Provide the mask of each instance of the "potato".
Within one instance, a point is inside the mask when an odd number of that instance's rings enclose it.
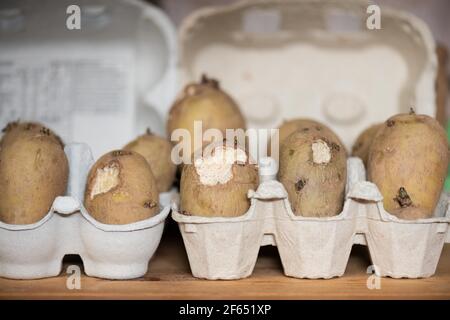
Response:
[[[179,129],[188,129],[191,139],[191,154],[195,152],[194,145],[194,121],[202,121],[202,129],[204,133],[208,129],[214,128],[220,130],[225,138],[226,136],[226,129],[245,129],[246,125],[238,106],[235,102],[228,94],[221,90],[217,81],[203,76],[200,83],[193,83],[186,86],[180,97],[176,100],[169,113],[167,125],[167,131],[169,138],[174,130]],[[204,141],[201,147],[208,145],[211,141]]]
[[[357,138],[352,148],[352,156],[361,158],[366,168],[367,164],[369,149],[377,132],[383,125],[379,123],[380,124],[375,124],[365,129]]]
[[[202,216],[227,217],[239,216],[245,214],[248,210],[250,206],[250,201],[247,196],[249,189],[256,190],[258,183],[258,173],[256,165],[249,163],[249,158],[246,152],[242,149],[236,146],[230,146],[226,145],[213,147],[213,153],[202,158],[198,158],[193,164],[184,164],[181,179],[180,201],[182,213],[190,215]]]
[[[151,169],[145,158],[136,152],[121,150],[116,150],[103,155],[94,165],[89,172],[84,202],[86,209],[93,218],[102,223],[109,224],[127,224],[147,219],[157,214],[159,210],[158,192],[156,182]]]
[[[417,115],[412,112],[408,114],[399,114],[389,118],[378,132],[369,151],[368,166],[368,179],[376,184],[384,198],[383,203],[385,209],[390,213],[404,219],[428,218],[432,216],[442,191],[447,172],[449,156],[448,151],[448,144],[446,133],[436,120],[426,115]]]
[[[299,130],[302,131],[311,131],[319,133],[322,131],[331,136],[336,140],[340,142],[338,143],[345,149],[343,144],[340,139],[332,130],[322,123],[318,122],[318,121],[306,118],[296,118],[298,119],[293,119],[283,122],[279,129],[279,143],[280,147],[284,140],[294,132]],[[270,147],[270,141],[269,143],[269,149]],[[273,154],[272,152],[269,154]]]
[[[148,130],[146,134],[142,135],[133,141],[126,145],[123,149],[137,152],[143,156],[149,164],[156,180],[157,186],[159,192],[166,192],[170,190],[175,180],[176,166],[171,159],[172,144],[167,140],[152,133]]]
[[[347,170],[346,165],[346,152],[336,137],[323,130],[297,130],[286,138],[280,147],[279,179],[287,191],[289,200],[294,214],[309,217],[325,217],[337,215],[342,211],[344,200]]]
[[[26,122],[22,123],[15,122],[9,124],[4,130],[5,134],[0,142],[0,220],[9,224],[31,224],[39,221],[48,213],[56,197],[64,195],[66,191],[69,172],[68,160],[64,152],[64,146],[61,140],[49,129],[37,123]]]

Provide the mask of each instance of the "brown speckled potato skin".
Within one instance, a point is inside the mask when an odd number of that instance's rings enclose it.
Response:
[[[59,138],[52,131],[37,123],[14,123],[10,124],[4,129],[5,133],[0,143],[0,220],[5,223],[12,224],[31,224],[39,221],[48,213],[56,197],[65,195],[69,172],[68,160],[64,152],[64,146]]]
[[[357,138],[352,148],[352,153],[351,155],[355,157],[359,157],[363,162],[366,168],[367,167],[368,157],[370,147],[378,130],[384,125],[382,124],[374,124],[363,131]]]
[[[165,192],[169,191],[173,184],[177,167],[171,160],[171,156],[172,144],[166,139],[151,133],[147,133],[139,137],[125,146],[123,150],[129,150],[134,151],[142,155],[147,161],[149,163],[156,181],[159,192]]]
[[[298,119],[293,119],[283,122],[279,128],[279,143],[280,147],[284,140],[289,136],[296,131],[310,131],[315,132],[319,134],[322,132],[333,137],[333,139],[339,141],[339,144],[343,147],[345,152],[346,152],[344,145],[341,141],[339,137],[328,127],[322,123],[318,121],[312,119],[306,118],[296,118]],[[270,147],[270,141],[269,143],[269,149]]]
[[[213,79],[203,78],[202,82],[197,84],[193,83],[186,86],[183,92],[173,105],[169,113],[167,125],[167,132],[169,140],[173,131],[180,128],[187,129],[191,135],[191,154],[194,153],[194,121],[202,121],[202,128],[203,132],[208,129],[213,128],[220,130],[225,138],[226,129],[246,129],[246,124],[244,118],[238,106],[230,96],[219,88],[218,83]],[[204,146],[211,142],[204,142]]]
[[[344,200],[347,171],[346,162],[346,153],[339,140],[323,131],[319,132],[312,130],[306,131],[296,131],[286,138],[281,146],[280,155],[280,161],[279,180],[284,186],[288,193],[288,197],[293,211],[295,215],[310,217],[327,217],[337,215],[342,211]],[[331,158],[329,163],[325,164],[317,164],[313,162],[311,145],[318,139],[325,141],[331,150]]]
[[[336,140],[340,141],[336,134],[330,129],[325,125],[316,120],[305,118],[297,118],[299,119],[294,119],[286,121],[279,127],[279,134],[280,142],[282,142],[290,135],[294,132],[298,130],[314,130],[317,132],[324,131],[328,134],[332,135]]]
[[[377,134],[370,149],[368,163],[368,179],[376,184],[384,198],[383,203],[385,208],[388,212],[404,219],[428,218],[432,216],[443,188],[444,182],[446,177],[449,157],[448,152],[448,143],[445,131],[436,120],[426,115],[406,114],[399,114],[388,119]],[[397,198],[400,187],[405,189],[413,204],[402,208]]]
[[[85,207],[91,216],[98,221],[105,224],[127,224],[147,219],[155,215],[159,212],[159,194],[157,189],[156,182],[149,165],[143,156],[135,152],[119,150],[107,153],[98,160],[91,169],[88,178],[84,201]],[[112,164],[118,165],[120,171],[119,176],[119,184],[107,192],[98,194],[92,199],[90,197],[97,173],[97,169],[103,168]]]
[[[193,164],[188,165],[184,165],[181,178],[180,193],[180,205],[181,209],[184,214],[209,217],[233,217],[242,215],[246,213],[250,206],[250,201],[247,196],[248,190],[256,190],[258,186],[258,174],[256,166],[251,164],[240,165],[236,164],[232,165],[233,178],[225,184],[219,184],[212,186],[202,184]]]

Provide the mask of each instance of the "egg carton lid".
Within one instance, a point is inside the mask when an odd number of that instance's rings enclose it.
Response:
[[[427,25],[415,16],[383,6],[380,13],[381,28],[372,30],[367,27],[371,25],[370,17],[373,13],[368,8],[371,3],[363,0],[338,1],[334,0],[303,0],[299,1],[247,0],[230,5],[199,9],[186,18],[181,25],[179,36],[181,84],[198,79],[203,72],[220,80],[221,86],[233,96],[240,105],[250,128],[276,128],[285,120],[298,117],[314,118],[333,128],[349,149],[359,133],[371,124],[383,121],[394,113],[405,112],[414,107],[417,113],[435,116],[435,82],[437,71],[437,62],[434,39]]]

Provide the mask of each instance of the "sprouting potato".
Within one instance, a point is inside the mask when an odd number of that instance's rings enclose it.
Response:
[[[173,105],[169,113],[167,128],[169,138],[174,130],[179,129],[187,129],[191,138],[191,154],[195,152],[194,145],[194,121],[201,121],[203,131],[210,129],[219,129],[225,139],[226,135],[226,129],[241,129],[245,130],[246,126],[244,118],[236,102],[226,93],[220,87],[218,81],[203,76],[200,83],[194,83],[188,84]],[[204,141],[200,147],[204,147],[213,141]]]
[[[232,146],[226,144],[224,145],[218,145],[212,148],[213,152],[196,159],[193,164],[184,164],[182,173],[180,191],[181,209],[183,213],[190,215],[205,216],[228,217],[239,216],[245,214],[248,210],[250,206],[250,201],[247,196],[248,190],[256,190],[258,183],[258,174],[256,165],[250,163],[248,154],[242,149],[236,145]]]
[[[323,130],[308,129],[295,131],[284,140],[280,147],[279,174],[279,179],[287,191],[289,200],[294,214],[309,217],[324,217],[337,215],[342,211],[344,200],[347,170],[346,165],[346,152],[335,135]]]
[[[368,165],[368,179],[376,184],[384,198],[383,203],[386,210],[390,213],[402,219],[409,219],[428,218],[432,216],[442,191],[447,172],[449,158],[448,149],[448,143],[445,131],[436,120],[426,115],[418,115],[412,111],[408,114],[398,114],[388,119],[377,133],[369,152]]]
[[[31,122],[11,122],[4,130],[4,135],[0,143],[0,220],[9,224],[31,224],[39,221],[48,213],[56,197],[65,195],[69,172],[68,160],[64,151],[64,146],[60,138],[49,129],[40,124]]]

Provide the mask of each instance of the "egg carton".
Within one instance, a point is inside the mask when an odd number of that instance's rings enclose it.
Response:
[[[145,220],[125,225],[110,225],[97,222],[87,211],[83,205],[83,198],[88,172],[93,163],[93,159],[90,148],[84,144],[68,144],[65,149],[69,162],[70,173],[68,184],[67,196],[56,197],[48,214],[36,223],[25,225],[13,225],[0,222],[0,277],[16,279],[32,279],[56,276],[62,271],[62,261],[65,255],[76,254],[80,256],[83,262],[85,273],[89,276],[111,279],[129,279],[143,276],[147,271],[149,261],[157,249],[163,232],[165,220],[170,211],[170,206],[166,204],[173,196],[173,192],[165,193],[160,195],[163,209],[155,216]]]
[[[321,218],[296,216],[292,211],[285,188],[275,178],[261,175],[261,183],[256,191],[249,191],[248,196],[251,202],[248,212],[241,216],[232,218],[188,216],[179,213],[177,205],[173,203],[172,218],[178,222],[187,252],[193,276],[212,280],[219,279],[241,279],[251,275],[256,262],[260,246],[270,245],[277,246],[285,275],[298,278],[325,279],[342,276],[345,271],[353,244],[367,244],[376,275],[397,278],[419,278],[432,276],[435,272],[444,242],[450,243],[450,234],[448,226],[450,219],[449,199],[444,193],[433,218],[411,221],[398,219],[384,210],[380,192],[373,183],[365,181],[365,170],[360,158],[348,158],[348,172],[345,202],[341,213],[335,216]]]

